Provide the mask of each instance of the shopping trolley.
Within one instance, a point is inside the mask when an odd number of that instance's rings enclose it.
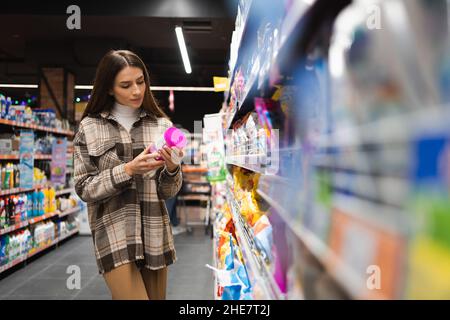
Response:
[[[206,179],[206,175],[207,169],[193,166],[183,167],[183,184],[180,192],[177,198],[178,208],[180,208],[180,214],[182,214],[184,218],[184,224],[188,233],[192,233],[192,226],[205,226],[205,234],[210,233],[212,237],[212,226],[210,217],[211,213],[211,199],[212,189],[210,184]],[[188,212],[187,205],[197,204],[200,203],[206,204],[206,210],[203,221],[191,221]]]

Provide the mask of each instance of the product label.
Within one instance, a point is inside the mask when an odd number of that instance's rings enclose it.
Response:
[[[33,188],[33,180],[34,158],[34,132],[30,130],[21,130],[20,137],[19,156],[20,154],[20,188]]]

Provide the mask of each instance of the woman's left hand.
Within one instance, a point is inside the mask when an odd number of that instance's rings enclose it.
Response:
[[[182,158],[184,157],[184,153],[183,150],[175,147],[169,148],[171,147],[165,146],[160,150],[158,152],[164,160],[165,162],[166,167],[169,172],[174,172],[181,163]]]

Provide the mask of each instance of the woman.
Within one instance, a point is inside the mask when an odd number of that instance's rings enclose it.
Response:
[[[155,101],[150,89],[149,75],[143,62],[138,56],[128,50],[109,51],[101,60],[97,70],[93,90],[74,139],[75,155],[75,172],[74,176],[76,193],[87,203],[90,227],[92,231],[97,265],[111,292],[113,299],[165,299],[167,278],[167,266],[173,263],[176,259],[172,232],[164,200],[173,196],[179,191],[182,181],[180,162],[183,156],[183,150],[166,148],[150,154],[150,146],[163,135],[164,131],[172,125]]]

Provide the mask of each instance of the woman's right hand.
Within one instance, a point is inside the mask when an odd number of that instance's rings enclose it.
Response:
[[[157,152],[148,154],[148,150],[147,147],[144,151],[131,161],[125,164],[125,172],[130,176],[137,174],[144,174],[152,170],[158,169],[163,166],[165,162],[163,160],[159,161],[154,159],[160,156]]]

